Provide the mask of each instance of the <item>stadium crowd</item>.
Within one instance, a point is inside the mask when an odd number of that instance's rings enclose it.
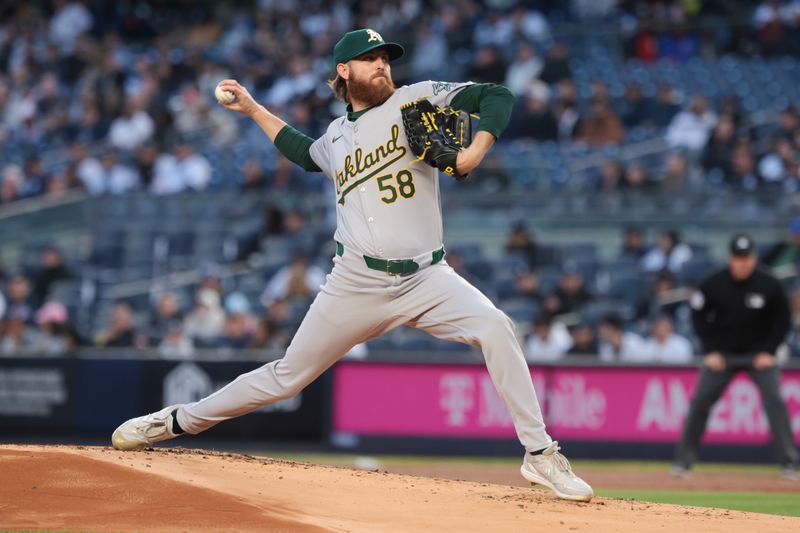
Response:
[[[612,290],[602,290],[597,278],[592,280],[557,247],[537,243],[533,232],[520,222],[509,230],[503,261],[510,268],[508,277],[488,284],[480,262],[469,262],[458,248],[448,253],[447,260],[454,269],[498,300],[517,321],[530,362],[555,361],[567,355],[586,355],[608,362],[684,364],[690,362],[702,350],[689,326],[691,312],[685,293],[682,297],[678,288],[680,276],[694,251],[673,230],[660,234],[654,244],[648,246],[639,227],[628,227],[613,268],[635,267],[634,278],[623,276]],[[190,291],[176,290],[152,291],[147,309],[136,309],[124,299],[117,301],[92,332],[78,327],[67,306],[57,299],[59,282],[72,282],[75,276],[56,247],[43,248],[38,265],[27,273],[0,275],[0,356],[30,353],[61,355],[82,347],[151,349],[166,357],[191,358],[197,349],[214,349],[222,354],[239,349],[285,349],[325,277],[325,271],[300,252],[270,276],[256,302],[242,290],[226,290],[224,281],[210,269]],[[800,218],[791,221],[788,240],[762,247],[761,268],[778,272],[789,267],[795,274],[800,263]],[[790,355],[800,357],[800,286],[791,290],[792,331],[787,341]],[[646,280],[638,290],[630,291],[636,279]],[[356,354],[365,357],[368,347],[360,347]]]
[[[612,29],[621,64],[653,66],[668,63],[680,68],[695,59],[790,56],[800,51],[800,2],[631,1],[623,2],[519,2],[462,0],[425,5],[419,0],[380,2],[305,2],[289,1],[269,1],[228,5],[150,0],[136,3],[56,0],[40,4],[0,2],[0,153],[0,214],[7,204],[35,197],[56,198],[70,190],[98,196],[144,191],[160,196],[212,188],[237,188],[244,193],[325,191],[328,183],[319,175],[305,173],[274,152],[250,126],[212,101],[216,82],[234,76],[299,129],[315,137],[343,109],[325,84],[331,73],[330,52],[337,39],[354,26],[373,27],[403,43],[408,55],[393,71],[398,84],[430,78],[504,83],[517,95],[517,108],[497,150],[511,144],[602,151],[603,161],[571,176],[588,184],[589,194],[628,191],[678,194],[712,186],[790,194],[800,190],[800,119],[796,101],[770,108],[777,118],[765,128],[755,124],[737,96],[690,91],[676,81],[655,84],[628,79],[622,90],[600,77],[583,84],[575,71],[588,49],[567,28],[585,28],[593,21]],[[513,225],[501,267],[477,260],[468,251],[449,250],[448,263],[517,313],[532,360],[555,360],[568,353],[598,354],[602,360],[685,362],[699,351],[695,339],[689,338],[687,305],[677,294],[697,280],[686,276],[687,268],[710,259],[671,230],[647,243],[646,228],[628,228],[617,262],[632,277],[608,281],[586,258],[540,244],[524,224]],[[196,349],[285,348],[324,276],[314,258],[299,253],[268,277],[259,300],[226,285],[212,273],[188,291],[153,293],[147,310],[120,300],[96,328],[78,324],[72,310],[52,289],[61,282],[81,280],[80,265],[69,265],[56,247],[46,247],[35,268],[0,271],[0,355],[31,351],[56,355],[82,346],[154,348],[165,356],[190,357]],[[643,138],[662,138],[668,148],[652,159],[622,159],[607,150]],[[800,259],[800,225],[794,224],[783,251],[763,258],[768,267]],[[794,327],[792,353],[800,353],[800,291],[792,292]],[[259,251],[259,232],[239,244],[237,260]],[[274,213],[291,232],[295,213]],[[269,214],[261,230],[271,233]],[[736,21],[733,25],[712,24],[721,19]]]
[[[663,81],[656,91],[631,79],[619,94],[598,78],[587,87],[576,85],[570,33],[556,32],[552,21],[580,22],[585,16],[620,25],[619,48],[635,61],[680,63],[725,54],[774,56],[794,53],[800,45],[800,2],[769,2],[752,7],[747,2],[624,2],[614,10],[614,3],[574,2],[570,9],[557,2],[439,1],[423,10],[420,0],[385,2],[303,2],[303,17],[299,17],[295,2],[260,2],[232,7],[204,3],[148,1],[137,4],[58,0],[41,4],[4,2],[0,27],[0,137],[5,147],[0,204],[77,189],[92,195],[120,194],[137,189],[163,195],[215,186],[322,188],[322,181],[291,168],[262,145],[268,156],[244,158],[224,167],[215,159],[219,150],[243,146],[242,121],[213,102],[213,89],[220,78],[235,77],[250,87],[259,98],[313,137],[342,109],[324,83],[331,74],[330,51],[337,38],[356,24],[378,27],[407,46],[408,60],[394,69],[398,84],[428,78],[464,79],[507,84],[519,98],[514,119],[503,138],[600,148],[626,143],[633,132],[663,135],[671,148],[655,161],[622,161],[611,157],[586,177],[598,190],[641,189],[675,189],[721,183],[750,190],[775,184],[791,191],[797,190],[800,125],[794,101],[780,109],[780,124],[757,137],[736,96],[712,98]],[[733,17],[735,31],[726,33],[708,23],[718,17]]]

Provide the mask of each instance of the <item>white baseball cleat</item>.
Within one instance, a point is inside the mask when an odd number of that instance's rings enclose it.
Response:
[[[172,412],[184,404],[177,404],[165,408],[154,413],[130,419],[119,426],[112,435],[112,444],[115,449],[128,451],[139,450],[158,442],[174,438],[179,435],[172,432]]]
[[[569,461],[559,452],[560,448],[557,441],[553,441],[541,454],[533,455],[526,453],[521,469],[522,476],[533,484],[542,484],[555,492],[556,496],[562,499],[587,502],[593,498],[593,490],[587,483],[573,473]]]

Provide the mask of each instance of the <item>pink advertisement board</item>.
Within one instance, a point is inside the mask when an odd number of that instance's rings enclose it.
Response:
[[[515,434],[508,411],[497,393],[485,368],[479,365],[409,365],[360,363],[339,363],[334,374],[333,428],[336,433],[378,436],[513,438]],[[532,378],[544,410],[548,430],[554,438],[600,441],[674,442],[678,439],[697,377],[697,370],[689,368],[548,367],[532,370]],[[745,374],[739,374],[712,411],[704,442],[731,444],[762,444],[769,441],[769,429],[758,390]],[[787,401],[795,438],[800,440],[800,371],[783,371],[782,392]]]

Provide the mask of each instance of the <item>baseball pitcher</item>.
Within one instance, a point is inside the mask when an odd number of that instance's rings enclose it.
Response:
[[[476,168],[509,121],[514,96],[504,87],[491,84],[453,83],[427,81],[395,88],[389,62],[402,56],[403,48],[367,28],[347,33],[333,48],[336,77],[329,83],[336,96],[348,104],[346,115],[334,120],[323,135],[315,140],[292,128],[260,104],[235,80],[223,80],[218,86],[227,97],[219,103],[254,120],[287,158],[308,171],[320,171],[335,182],[337,201],[336,252],[334,266],[283,357],[243,375],[215,393],[192,404],[174,406],[123,423],[111,437],[115,449],[136,450],[184,433],[197,434],[227,419],[247,414],[265,405],[294,396],[353,347],[403,325],[421,329],[437,337],[481,348],[492,380],[511,413],[518,437],[526,451],[520,473],[529,481],[550,487],[559,498],[589,502],[593,495],[591,487],[573,473],[569,463],[547,433],[531,378],[511,321],[489,299],[454,272],[445,260],[439,185],[439,171],[461,180]],[[480,113],[480,124],[471,140],[464,113]]]

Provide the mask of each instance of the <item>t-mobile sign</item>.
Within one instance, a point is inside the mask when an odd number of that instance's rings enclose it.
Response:
[[[335,433],[380,436],[514,438],[515,434],[511,419],[485,368],[471,365],[398,365],[378,363],[341,363],[335,368],[333,426]],[[543,408],[549,433],[555,438],[601,441],[675,442],[679,437],[697,377],[696,369],[597,367],[567,368],[532,369],[533,382]],[[736,377],[712,411],[705,437],[705,442],[734,444],[762,444],[769,441],[769,427],[756,386],[744,374]],[[795,438],[800,440],[800,370],[783,372],[782,392],[787,401]]]

